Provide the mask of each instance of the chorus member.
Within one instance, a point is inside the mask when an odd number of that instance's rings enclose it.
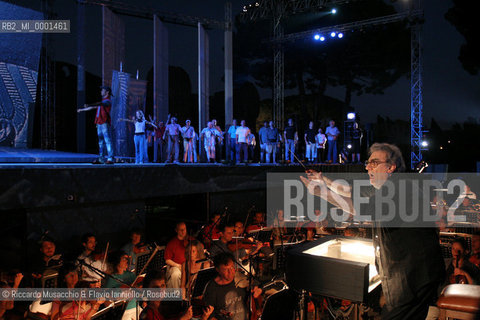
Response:
[[[186,122],[185,126],[181,129],[181,133],[183,138],[184,153],[184,157],[183,159],[184,163],[189,163],[187,162],[193,163],[194,161],[194,145],[195,131],[193,126],[191,126],[191,122],[190,120],[186,120]]]
[[[335,121],[331,120],[325,132],[327,137],[327,144],[328,148],[327,159],[329,163],[336,163],[338,162],[337,155],[338,157],[337,144],[337,140],[340,134],[340,133],[339,129],[335,126]]]
[[[260,145],[260,162],[263,163],[266,161],[265,157],[266,153],[266,149],[268,144],[268,138],[267,134],[268,128],[268,121],[264,121],[263,126],[258,132]]]
[[[179,137],[181,130],[180,124],[177,124],[177,117],[173,117],[167,121],[166,127],[163,139],[168,139],[167,156],[166,163],[173,162],[177,163],[179,160]]]
[[[254,134],[250,132],[247,136],[246,141],[247,141],[249,157],[252,161],[255,161],[255,151],[256,141],[255,136]]]
[[[306,153],[305,157],[308,162],[313,163],[317,156],[316,151],[316,143],[315,139],[316,133],[314,129],[314,124],[312,120],[311,122],[310,120],[308,129],[305,130],[304,139],[306,146]]]
[[[164,256],[167,267],[167,288],[181,288],[181,267],[185,260],[185,250],[188,243],[187,228],[185,222],[178,222],[175,229],[176,235],[173,239],[169,241],[166,247]]]
[[[99,158],[93,162],[94,164],[98,164],[102,163],[113,164],[113,149],[110,129],[111,123],[111,118],[110,114],[112,105],[111,100],[111,88],[107,86],[101,86],[101,92],[102,100],[97,104],[93,105],[89,105],[85,104],[83,109],[77,109],[77,112],[82,112],[90,110],[96,110],[95,124],[97,128],[98,141],[99,145]]]
[[[293,119],[288,119],[288,125],[289,126],[285,127],[284,133],[285,149],[285,161],[290,161],[291,164],[295,163],[294,162],[295,148],[297,144],[298,140],[298,134],[295,126],[294,125]]]
[[[213,122],[207,122],[207,127],[203,129],[200,135],[200,139],[202,139],[204,144],[204,147],[207,155],[207,159],[209,163],[214,163],[216,162],[215,158],[215,154],[216,150],[215,147],[215,143],[216,139],[220,134],[213,126]]]
[[[281,136],[277,128],[275,128],[273,120],[269,122],[269,127],[265,130],[266,132],[266,137],[267,141],[265,149],[266,155],[266,162],[270,164],[270,160],[273,160],[273,163],[276,164],[276,160],[277,148],[280,149]]]
[[[181,288],[185,289],[184,293],[187,300],[190,300],[193,290],[197,275],[199,271],[210,267],[210,262],[206,259],[204,251],[204,246],[200,241],[196,240],[191,240],[186,247],[185,254],[185,261],[182,265]]]
[[[480,279],[480,271],[477,266],[476,266],[468,260],[465,253],[466,249],[466,245],[464,239],[458,238],[452,242],[451,250],[452,254],[452,261],[448,264],[447,271],[446,284],[478,284]]]
[[[236,133],[237,156],[236,163],[240,163],[243,155],[243,162],[247,162],[248,160],[248,152],[247,137],[250,133],[250,129],[245,125],[245,120],[241,120],[241,125],[237,128]]]
[[[154,162],[163,162],[165,150],[165,142],[164,138],[165,130],[166,129],[163,121],[159,121],[155,130],[154,149]]]
[[[315,137],[315,141],[317,150],[317,163],[322,163],[324,156],[325,144],[326,146],[327,139],[321,128],[318,129],[318,133]]]
[[[204,292],[204,301],[206,306],[213,306],[213,319],[223,319],[246,320],[248,315],[248,309],[246,304],[247,300],[247,293],[246,289],[237,287],[234,280],[235,278],[235,270],[234,259],[232,255],[228,253],[222,253],[215,257],[214,262],[215,268],[218,274],[215,278],[208,283]],[[262,291],[257,287],[253,287],[253,298],[257,299],[260,295]]]
[[[361,214],[370,213],[375,220],[372,228],[376,263],[381,282],[385,304],[382,310],[382,319],[425,319],[430,304],[435,301],[439,287],[443,282],[445,274],[445,267],[439,242],[437,230],[434,224],[421,220],[424,214],[418,214],[419,220],[412,222],[403,220],[402,216],[412,216],[412,212],[404,212],[404,215],[394,211],[389,222],[382,219],[386,212],[377,207],[375,203],[381,203],[381,196],[387,194],[386,188],[398,190],[402,189],[421,197],[421,192],[415,192],[416,185],[414,181],[406,181],[393,174],[405,171],[405,165],[400,149],[394,145],[383,143],[375,143],[370,147],[369,158],[366,164],[370,183],[369,200],[365,207],[360,206],[361,212],[357,213],[352,204],[352,197],[351,192],[345,192],[345,187],[341,192],[337,190],[328,188],[321,175],[312,170],[307,171],[308,178],[300,177],[310,192],[321,197],[350,214]],[[400,192],[396,192],[389,200],[394,203],[389,209],[402,207],[400,203],[402,196]],[[332,197],[334,190],[344,203],[340,206]],[[419,203],[423,203],[424,199],[419,199]]]
[[[224,142],[224,138],[225,132],[223,132],[221,128],[218,124],[216,119],[212,119],[212,123],[214,128],[218,131],[219,134],[216,139],[215,150],[216,150],[215,157],[216,155],[215,160],[217,162],[221,162],[222,158],[222,151]]]
[[[227,134],[229,141],[230,162],[235,162],[236,160],[236,151],[237,147],[236,142],[236,131],[238,127],[237,124],[237,120],[233,118],[232,124],[229,128],[227,132]]]
[[[151,126],[156,128],[156,125],[152,122],[146,120],[143,111],[137,109],[136,113],[135,118],[131,119],[120,119],[117,121],[124,121],[133,123],[135,127],[134,139],[135,151],[135,164],[143,164],[145,157],[147,145],[146,140],[146,126],[147,124]]]
[[[361,142],[361,141],[363,137],[363,132],[358,123],[359,122],[354,122],[352,131],[351,135],[352,143],[352,163],[356,163],[354,162],[360,163]]]

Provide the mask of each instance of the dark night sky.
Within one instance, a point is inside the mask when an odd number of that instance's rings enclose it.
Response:
[[[425,23],[423,27],[424,65],[424,123],[428,126],[432,117],[445,124],[456,121],[461,122],[470,117],[480,119],[480,95],[478,76],[471,76],[464,70],[457,58],[463,38],[444,18],[446,11],[453,5],[451,0],[422,0],[425,13]],[[408,120],[410,115],[410,84],[408,78],[403,78],[381,96],[365,95],[352,97],[352,105],[356,107],[364,122],[375,121],[377,114],[395,119],[399,118]],[[141,78],[144,78],[153,61],[152,36],[152,21],[129,17],[125,17],[127,29],[126,36],[127,56],[124,70],[133,74],[139,69]],[[197,90],[197,29],[168,24],[170,65],[179,66],[185,69],[190,75],[193,91]],[[167,1],[144,0],[142,6],[154,7],[160,10],[213,18],[223,20],[225,0],[215,0],[189,1],[185,0]],[[101,11],[99,7],[89,6],[87,10],[88,21],[87,56],[87,71],[101,75]],[[219,30],[210,30],[210,83],[211,93],[223,90],[223,32]],[[75,29],[70,35],[56,35],[54,39],[56,48],[55,55],[57,60],[75,63],[76,46]],[[71,19],[73,30],[76,22],[74,0],[57,0],[55,6],[59,19]],[[343,100],[344,88],[328,88],[326,93]],[[39,1],[18,0],[17,4],[39,9]],[[233,15],[240,12],[243,5],[249,2],[233,0]],[[408,0],[398,0],[397,10],[408,9]],[[271,90],[260,90],[262,97],[267,98],[271,96]],[[346,36],[342,41],[349,41]]]

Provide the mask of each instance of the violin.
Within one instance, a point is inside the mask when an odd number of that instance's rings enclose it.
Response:
[[[244,238],[243,239],[236,241],[235,239],[229,242],[227,245],[230,251],[234,252],[238,250],[243,249],[249,250],[259,245],[260,244],[252,239]]]
[[[133,253],[135,254],[139,254],[144,252],[147,251],[148,245],[146,243],[142,242],[135,245],[134,245],[133,249]]]

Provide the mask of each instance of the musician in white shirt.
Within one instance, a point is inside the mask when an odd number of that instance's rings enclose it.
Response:
[[[318,134],[315,137],[317,152],[316,151],[317,157],[317,163],[322,163],[322,159],[323,159],[326,141],[327,140],[325,134],[324,136],[323,131],[320,127],[318,130]]]

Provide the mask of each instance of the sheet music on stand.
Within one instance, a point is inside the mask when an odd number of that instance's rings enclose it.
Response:
[[[165,261],[164,256],[165,246],[160,246],[158,251],[146,271],[151,270],[161,270],[165,265]],[[151,251],[147,251],[138,255],[137,256],[135,267],[135,272],[137,276],[139,271],[141,271],[149,259],[152,252]]]
[[[205,269],[199,271],[195,282],[192,294],[192,298],[194,298],[198,297],[202,295],[208,282],[213,279],[217,276],[217,273],[214,267],[209,268]]]
[[[259,230],[251,231],[248,236],[252,236],[254,239],[263,243],[268,242],[272,239],[273,228],[263,228]]]

